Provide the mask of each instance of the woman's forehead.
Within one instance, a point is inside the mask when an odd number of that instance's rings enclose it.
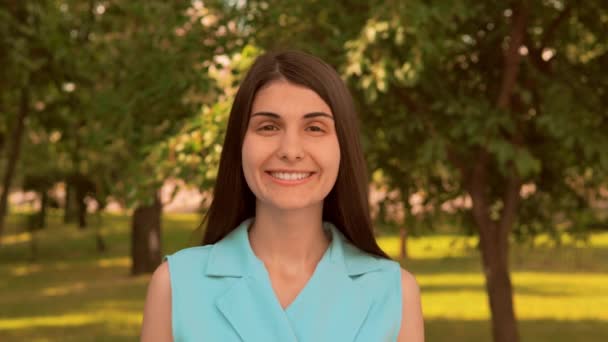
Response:
[[[309,88],[282,80],[278,80],[270,83],[259,89],[255,96],[252,106],[250,114],[261,112],[275,113],[283,117],[298,116],[302,116],[309,113],[326,113],[333,116],[330,106],[314,91]]]

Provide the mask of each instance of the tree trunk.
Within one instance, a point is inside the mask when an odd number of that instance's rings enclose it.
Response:
[[[64,217],[64,221],[65,223],[77,221],[79,229],[83,229],[87,227],[87,205],[85,200],[87,195],[94,194],[95,191],[94,186],[90,180],[86,176],[79,173],[75,173],[66,178],[66,201]]]
[[[403,211],[403,225],[400,229],[400,260],[406,260],[409,256],[407,245],[408,242],[409,232],[414,226],[414,222],[412,214],[411,206],[409,202],[410,193],[407,188],[407,187],[402,185],[399,188],[402,209]]]
[[[131,243],[132,265],[131,274],[134,275],[145,273],[152,273],[161,262],[161,227],[162,205],[157,193],[153,205],[143,206],[138,206],[135,210],[132,217],[132,236]]]
[[[105,197],[98,192],[96,192],[95,197],[97,204],[97,208],[95,212],[96,222],[95,226],[96,228],[96,246],[98,252],[103,253],[107,250],[107,246],[103,237],[102,230],[102,213],[105,209],[107,205],[107,201],[106,201]]]
[[[106,205],[99,204],[96,210],[94,214],[95,222],[94,226],[95,228],[95,232],[96,248],[99,253],[103,253],[107,251],[107,246],[102,233],[102,222],[103,224],[102,216],[102,212]]]
[[[103,236],[101,233],[99,229],[98,230],[97,228],[95,237],[96,243],[96,248],[99,253],[103,253],[107,251],[107,247],[104,238],[103,240]]]
[[[499,246],[492,242],[497,240],[496,226],[489,226],[487,227],[479,227],[480,231],[482,259],[490,309],[492,317],[492,330],[494,342],[515,342],[519,341],[519,334],[514,309],[512,285],[508,265],[508,260],[504,260],[509,254],[504,255],[501,251],[507,248],[505,241]],[[481,238],[482,233],[485,237]]]
[[[408,227],[402,226],[400,229],[400,260],[404,260],[408,258],[407,242],[408,236],[407,231]]]
[[[49,200],[48,195],[48,191],[49,190],[45,189],[41,191],[40,192],[40,199],[41,197],[40,209],[38,215],[38,225],[40,226],[36,227],[41,229],[46,227],[46,220],[48,204]]]
[[[487,290],[492,318],[492,330],[494,342],[519,342],[519,335],[513,301],[513,290],[509,270],[509,236],[516,218],[518,205],[520,201],[521,182],[512,161],[502,196],[503,208],[498,222],[492,220],[490,214],[491,199],[487,192],[489,188],[489,177],[499,177],[499,175],[488,175],[489,154],[482,146],[475,164],[472,168],[467,181],[473,204],[473,215],[479,231],[481,251]],[[521,1],[515,5],[509,38],[509,44],[504,53],[504,62],[500,89],[496,103],[496,107],[512,114],[511,107],[512,95],[516,86],[522,56],[518,51],[523,43],[527,25],[528,9],[525,2]],[[520,145],[523,139],[519,133],[515,133],[510,140],[515,145]],[[515,116],[514,121],[519,121]]]
[[[87,192],[86,185],[84,179],[80,179],[75,185],[76,189],[75,193],[76,197],[77,208],[78,220],[78,225],[81,230],[87,227],[87,220],[86,222],[87,214],[87,205],[85,200]]]
[[[66,188],[65,193],[64,216],[64,223],[66,224],[71,223],[76,221],[75,199],[74,192],[74,186],[71,180],[67,179],[65,183]]]
[[[38,252],[37,234],[37,230],[33,230],[31,231],[30,232],[30,253],[31,251],[30,257],[30,261],[33,261],[37,260]]]
[[[8,152],[8,156],[2,186],[0,197],[0,246],[2,243],[2,239],[4,228],[4,224],[8,206],[8,197],[15,170],[19,159],[21,147],[21,143],[25,128],[25,121],[29,111],[29,89],[24,86],[21,90],[19,113],[15,124],[14,133],[11,139],[12,143],[11,149]]]
[[[515,174],[508,179],[502,199],[503,203],[503,208],[499,222],[493,221],[490,216],[490,201],[486,191],[489,185],[488,180],[487,167],[488,155],[483,149],[471,172],[467,183],[473,206],[472,210],[474,219],[479,232],[483,267],[491,314],[493,342],[519,342],[519,335],[513,301],[513,290],[509,270],[509,261],[508,238],[516,218],[517,208],[520,199],[519,194],[521,183]]]

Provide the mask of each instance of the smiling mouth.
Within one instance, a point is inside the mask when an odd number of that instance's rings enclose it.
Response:
[[[306,179],[310,177],[315,173],[313,172],[290,172],[266,171],[267,174],[276,179],[284,181],[298,181]]]

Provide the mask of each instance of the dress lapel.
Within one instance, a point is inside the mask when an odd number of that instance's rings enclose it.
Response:
[[[373,301],[371,295],[365,291],[352,280],[351,276],[360,275],[377,269],[377,263],[370,262],[371,257],[362,253],[353,246],[348,244],[345,238],[339,230],[330,223],[325,222],[324,227],[332,232],[332,241],[329,252],[329,257],[320,262],[314,276],[302,291],[294,303],[287,308],[286,312],[292,323],[300,341],[343,341],[350,342],[355,339],[369,312]]]
[[[284,313],[280,305],[275,305],[276,299],[272,297],[274,294],[271,289],[267,289],[263,281],[252,277],[245,277],[238,280],[236,284],[216,301],[216,305],[239,335],[242,341],[246,342],[269,341],[279,341],[296,342],[297,340],[291,326]]]
[[[249,242],[247,229],[254,218],[249,218],[242,223],[232,232],[213,246],[206,269],[206,276],[236,277],[234,285],[216,299],[217,307],[244,342],[267,341],[294,342],[298,341],[353,341],[365,320],[372,304],[372,296],[364,291],[353,281],[352,277],[375,270],[378,265],[373,258],[349,244],[344,236],[332,223],[324,222],[324,228],[331,231],[332,239],[329,249],[319,263],[312,277],[288,308],[283,310],[274,292],[267,272],[262,261],[255,256]]]
[[[301,294],[301,298],[290,306],[286,312],[292,323],[300,341],[344,341],[349,342],[354,340],[370,309],[372,301],[369,295],[363,291],[338,267],[332,264],[326,264],[318,275],[319,277],[309,284]]]
[[[253,252],[250,245],[247,230],[253,219],[251,218],[244,221],[234,230],[212,248],[206,270],[206,275],[216,277],[236,277],[234,284],[224,293],[217,298],[215,302],[216,306],[244,342],[269,341],[276,341],[297,342],[296,337],[286,316],[275,296],[262,261],[257,258]]]

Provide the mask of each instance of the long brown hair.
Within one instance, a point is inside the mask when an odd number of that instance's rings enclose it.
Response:
[[[341,157],[336,183],[324,201],[322,220],[332,222],[354,246],[371,254],[390,259],[386,253],[378,246],[373,234],[368,201],[368,181],[366,167],[360,141],[358,120],[352,97],[343,81],[333,68],[317,57],[299,51],[268,52],[258,57],[243,80],[235,97],[230,114],[211,205],[201,225],[206,227],[202,242],[203,245],[216,243],[233,230],[244,220],[255,215],[255,197],[245,180],[242,168],[242,146],[248,125],[252,103],[257,91],[266,84],[274,80],[284,79],[292,83],[306,87],[316,92],[329,106],[333,112]]]

